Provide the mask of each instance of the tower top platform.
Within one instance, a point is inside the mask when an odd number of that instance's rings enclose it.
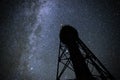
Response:
[[[69,45],[67,44],[71,44],[71,42],[74,42],[78,40],[78,33],[76,29],[69,25],[65,25],[63,26],[62,27],[62,28],[60,32],[60,38],[61,42],[64,42],[62,43]]]

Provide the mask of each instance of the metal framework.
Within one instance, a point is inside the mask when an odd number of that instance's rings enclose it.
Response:
[[[91,73],[94,78],[94,80],[115,80],[114,78],[110,73],[99,60],[89,49],[83,42],[79,39],[77,43],[79,45],[79,49],[82,55],[85,59],[85,63],[86,63]],[[57,71],[56,80],[61,80],[61,77],[66,70],[67,69],[69,69],[74,72],[73,64],[72,63],[70,58],[70,54],[68,49],[65,44],[64,44],[60,41],[59,49],[58,60],[57,67]],[[66,79],[69,80],[77,80],[76,78],[74,79]],[[63,65],[63,67],[60,66]]]

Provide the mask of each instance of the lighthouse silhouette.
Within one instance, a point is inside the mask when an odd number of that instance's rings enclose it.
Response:
[[[66,70],[67,68],[73,71],[75,76],[75,78],[73,79],[66,79],[69,80],[115,80],[113,76],[110,73],[99,60],[82,41],[79,37],[78,33],[76,29],[69,25],[63,25],[61,30],[60,31],[60,36],[59,34],[60,39],[59,52],[58,56],[57,71],[56,80],[61,80],[61,76],[65,75],[63,74]],[[63,65],[63,67],[60,66]]]

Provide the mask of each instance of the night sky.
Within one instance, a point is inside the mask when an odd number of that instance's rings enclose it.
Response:
[[[55,80],[56,74],[57,64],[57,60],[59,45],[59,33],[61,28],[61,24],[68,24],[72,26],[78,30],[79,36],[82,40],[99,59],[111,73],[117,80],[120,80],[120,25],[120,0],[1,0],[0,3],[0,80]],[[72,75],[69,72],[68,75]]]

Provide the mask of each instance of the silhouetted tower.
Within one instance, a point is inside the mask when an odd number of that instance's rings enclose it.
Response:
[[[58,58],[57,71],[56,80],[61,80],[61,77],[67,68],[73,71],[75,75],[75,79],[67,79],[70,80],[116,80],[113,77],[100,61],[98,59],[88,48],[80,39],[78,36],[77,30],[72,27],[73,26],[66,25],[64,26],[62,26],[62,28],[60,32],[60,40],[59,53]],[[62,65],[64,66],[61,66]]]

